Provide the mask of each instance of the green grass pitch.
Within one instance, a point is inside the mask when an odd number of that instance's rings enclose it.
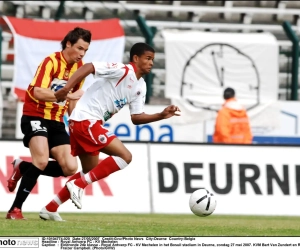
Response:
[[[9,220],[5,219],[6,213],[0,213],[0,236],[300,236],[300,217],[278,216],[235,216],[213,215],[206,217],[198,217],[192,214],[188,215],[164,214],[117,214],[95,213],[61,213],[62,218],[66,220],[65,222],[44,221],[39,218],[38,213],[26,213],[25,211],[24,215],[28,220]]]

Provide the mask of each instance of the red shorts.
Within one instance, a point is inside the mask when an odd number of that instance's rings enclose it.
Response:
[[[77,121],[70,120],[69,123],[70,140],[71,148],[71,153],[74,157],[84,153],[87,153],[91,155],[98,155],[102,148],[106,147],[116,136],[102,125],[102,121],[93,120],[89,120]]]

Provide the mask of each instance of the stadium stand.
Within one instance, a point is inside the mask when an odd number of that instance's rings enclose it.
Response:
[[[124,56],[124,62],[129,60],[129,49],[135,42],[145,41],[135,19],[136,15],[142,15],[146,20],[148,26],[158,28],[153,42],[156,50],[156,60],[153,72],[155,76],[153,82],[153,94],[150,103],[154,104],[169,103],[164,96],[165,68],[164,41],[160,31],[164,29],[195,29],[210,32],[271,32],[278,40],[280,46],[279,75],[279,94],[278,99],[284,100],[289,99],[291,76],[290,72],[291,66],[291,59],[287,52],[291,51],[291,44],[282,27],[282,21],[289,21],[292,25],[293,30],[299,34],[300,28],[300,1],[66,1],[61,18],[65,20],[78,19],[92,20],[119,17],[126,33],[126,46]],[[0,14],[5,15],[12,15],[17,17],[34,18],[49,20],[54,20],[60,1],[0,1]],[[13,60],[13,39],[8,29],[2,25],[3,32],[2,51],[2,69],[1,84],[5,107],[12,107],[9,111],[4,110],[3,120],[8,121],[6,117],[7,113],[13,113],[13,100],[10,89],[14,69]],[[4,122],[2,135],[10,137],[12,132],[7,131],[14,125]]]

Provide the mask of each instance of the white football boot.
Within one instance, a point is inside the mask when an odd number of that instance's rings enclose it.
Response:
[[[70,194],[70,198],[77,208],[80,209],[82,208],[82,203],[83,189],[74,184],[75,180],[73,180],[66,183],[67,189],[69,190]]]
[[[44,220],[62,221],[66,221],[62,219],[58,212],[52,212],[48,211],[45,207],[43,207],[39,214],[40,218]]]

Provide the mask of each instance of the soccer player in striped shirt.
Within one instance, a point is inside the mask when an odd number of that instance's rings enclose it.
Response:
[[[67,34],[61,42],[62,47],[62,51],[53,53],[45,58],[39,65],[32,81],[27,88],[21,121],[21,130],[24,135],[23,140],[24,147],[29,147],[32,159],[32,163],[19,160],[13,161],[14,169],[13,173],[8,182],[8,189],[12,192],[15,188],[19,179],[22,177],[22,179],[14,201],[6,216],[7,219],[24,219],[21,209],[23,204],[35,185],[40,174],[54,177],[63,176],[69,176],[75,174],[78,168],[76,158],[71,155],[70,141],[64,125],[63,118],[66,111],[70,114],[75,105],[76,101],[80,98],[83,92],[81,89],[84,81],[78,81],[68,94],[66,100],[62,102],[58,102],[54,94],[58,90],[63,87],[76,70],[80,68],[83,64],[82,60],[88,49],[91,41],[91,35],[90,31],[77,27]],[[54,159],[57,161],[49,161],[49,157]]]

